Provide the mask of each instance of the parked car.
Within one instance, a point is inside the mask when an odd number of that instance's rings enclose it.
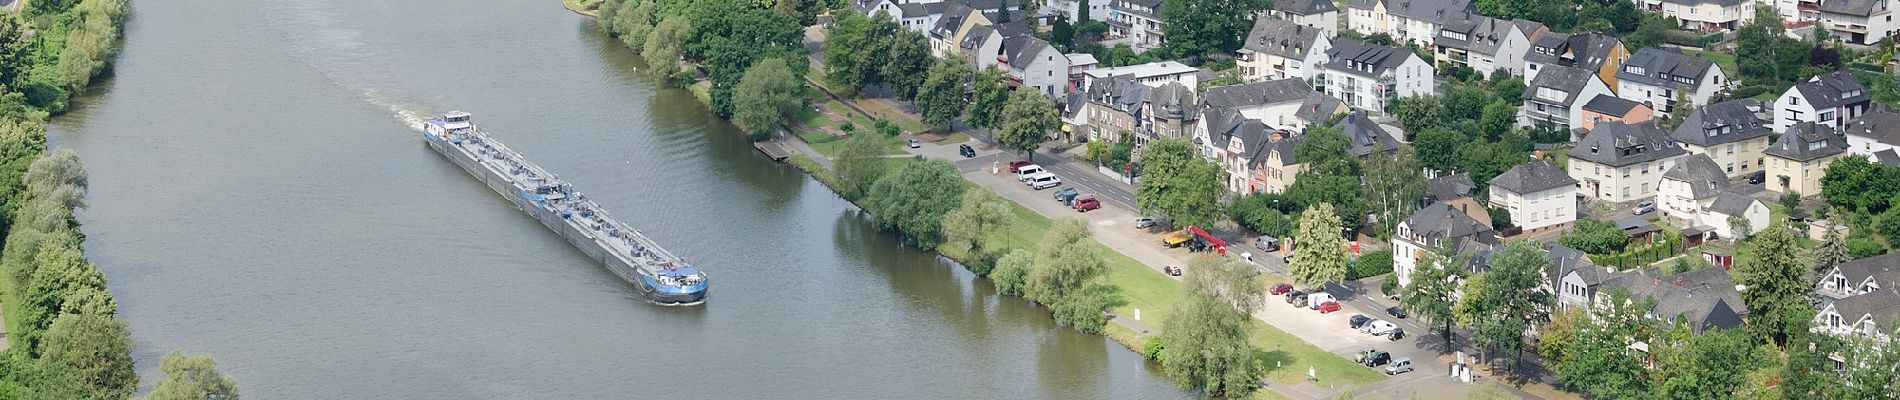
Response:
[[[1320,305],[1326,302],[1333,302],[1337,299],[1329,293],[1323,291],[1315,290],[1316,291],[1309,295],[1309,303],[1308,307],[1312,309],[1318,309]]]
[[[1030,176],[1025,180],[1025,184],[1036,190],[1040,190],[1054,187],[1062,185],[1062,180],[1053,173],[1043,172]]]
[[[1653,202],[1649,201],[1644,201],[1637,205],[1633,212],[1634,215],[1641,215],[1649,213],[1655,211],[1655,207]]]
[[[1164,266],[1163,272],[1171,276],[1182,276],[1184,272],[1182,267],[1176,266]]]
[[[1396,318],[1403,319],[1407,318],[1409,314],[1401,307],[1394,306],[1386,309],[1386,313]]]
[[[908,148],[921,148],[921,142],[915,139],[911,139],[907,141]]]
[[[1280,283],[1275,285],[1270,288],[1270,294],[1275,295],[1282,295],[1292,291],[1294,289],[1293,285],[1286,283]]]
[[[1052,198],[1059,202],[1064,203],[1066,206],[1072,198],[1079,194],[1078,190],[1073,187],[1065,187],[1055,192],[1054,191]]]
[[[1368,367],[1377,367],[1382,365],[1386,365],[1392,362],[1390,353],[1383,351],[1374,350],[1374,351],[1367,355],[1360,363]]]
[[[1379,336],[1385,335],[1398,328],[1395,324],[1381,320],[1373,320],[1360,328],[1360,332],[1372,335]]]
[[[1410,358],[1401,358],[1387,365],[1384,371],[1386,375],[1394,375],[1414,371]]]
[[[1034,165],[1030,162],[1025,160],[1018,160],[1012,161],[1008,164],[1008,170],[1013,172],[1019,168],[1025,166]]]
[[[958,150],[959,154],[967,158],[973,158],[977,156],[976,152],[973,147],[967,144],[960,144]]]
[[[1079,212],[1085,212],[1101,208],[1100,202],[1092,195],[1085,194],[1083,195],[1076,196],[1072,202],[1072,207]]]
[[[1015,167],[1012,169],[1019,181],[1028,181],[1030,177],[1047,173],[1043,168],[1034,164],[1024,165],[1025,166]]]
[[[1285,294],[1287,303],[1297,306],[1303,306],[1307,300],[1307,295],[1303,292],[1295,290]]]
[[[1278,239],[1270,236],[1261,236],[1256,238],[1255,243],[1255,247],[1263,251],[1278,251],[1280,247]]]
[[[1342,308],[1341,304],[1335,301],[1325,301],[1314,308],[1320,312],[1320,313],[1325,314],[1338,311]]]
[[[1748,176],[1747,180],[1748,184],[1762,184],[1765,180],[1765,171],[1761,171],[1752,174]]]
[[[1391,332],[1387,333],[1388,341],[1395,341],[1403,339],[1405,336],[1405,331],[1401,328],[1394,328]]]
[[[1373,348],[1363,348],[1356,353],[1354,360],[1355,363],[1363,364],[1372,357],[1373,354],[1381,351]]]
[[[1362,314],[1355,314],[1349,318],[1349,327],[1355,329],[1360,328],[1372,320],[1371,318]]]

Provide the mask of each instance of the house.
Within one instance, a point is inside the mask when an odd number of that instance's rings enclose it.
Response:
[[[1727,329],[1739,327],[1745,321],[1747,310],[1735,283],[1724,268],[1718,266],[1673,275],[1665,274],[1654,268],[1626,271],[1609,274],[1591,291],[1591,303],[1601,305],[1611,298],[1607,294],[1620,291],[1627,294],[1630,301],[1652,300],[1654,305],[1645,315],[1670,326],[1682,321],[1692,332],[1699,333],[1715,329]]]
[[[1108,39],[1127,39],[1130,46],[1138,52],[1160,47],[1165,41],[1162,24],[1164,0],[1101,0],[1110,2],[1111,6],[1104,21],[1109,25]]]
[[[1246,118],[1260,121],[1275,129],[1302,132],[1311,124],[1324,122],[1336,114],[1347,112],[1349,108],[1337,99],[1315,91],[1306,82],[1296,77],[1266,81],[1207,88],[1202,99],[1202,108],[1232,109]]]
[[[1468,173],[1453,173],[1435,177],[1428,180],[1421,205],[1427,205],[1437,202],[1448,202],[1454,199],[1471,197],[1476,195],[1476,187]]]
[[[1524,57],[1534,39],[1550,31],[1543,24],[1522,19],[1510,20],[1495,19],[1474,13],[1462,13],[1444,24],[1433,43],[1436,60],[1447,65],[1469,69],[1487,77],[1493,76],[1495,71],[1503,70],[1515,76],[1524,76]]]
[[[1821,194],[1820,181],[1830,163],[1844,155],[1847,149],[1846,139],[1830,127],[1810,122],[1804,122],[1792,126],[1781,134],[1778,140],[1764,152],[1768,160],[1766,189],[1778,193],[1800,193],[1810,195]]]
[[[1876,256],[1843,262],[1832,268],[1821,276],[1816,284],[1816,293],[1828,299],[1840,299],[1879,291],[1883,289],[1891,289],[1900,288],[1895,282],[1900,282],[1900,251]]]
[[[1136,142],[1141,144],[1161,138],[1189,138],[1200,115],[1194,90],[1177,82],[1170,82],[1167,84],[1149,91],[1143,105],[1146,109],[1142,114],[1149,118],[1141,124],[1148,129],[1137,131],[1146,137]]]
[[[994,67],[999,68],[996,55],[1002,51],[1004,41],[1007,35],[996,30],[997,25],[976,25],[968,28],[962,36],[963,38],[959,45],[959,54],[976,69],[981,70]]]
[[[1362,111],[1355,111],[1335,123],[1332,127],[1345,133],[1351,139],[1351,146],[1349,150],[1353,155],[1362,159],[1376,154],[1381,155],[1389,155],[1397,150],[1400,146],[1399,136],[1403,135],[1395,128],[1391,128],[1375,123]]]
[[[1275,1],[1272,7],[1266,11],[1266,16],[1290,21],[1299,25],[1322,30],[1327,37],[1338,36],[1338,21],[1340,12],[1334,2],[1329,0],[1285,0]]]
[[[1045,11],[1051,11],[1070,22],[1081,22],[1082,13],[1085,11],[1090,20],[1100,20],[1107,16],[1113,2],[1108,0],[1094,1],[1085,1],[1090,6],[1088,10],[1081,10],[1080,6],[1083,1],[1073,0],[1049,0],[1046,4]]]
[[[1569,151],[1569,175],[1579,181],[1580,195],[1608,202],[1626,202],[1653,196],[1662,174],[1687,154],[1661,129],[1649,123],[1629,124],[1617,122],[1605,122],[1599,124]]]
[[[1158,87],[1171,82],[1178,82],[1185,86],[1192,88],[1198,87],[1199,79],[1197,75],[1200,69],[1174,61],[1157,62],[1128,66],[1105,68],[1093,68],[1085,72],[1084,87],[1089,89],[1099,80],[1113,76],[1123,77],[1133,82],[1142,84],[1152,87]]]
[[[1088,93],[1081,91],[1075,91],[1057,101],[1058,110],[1061,123],[1059,139],[1069,143],[1078,142],[1078,134],[1086,135],[1091,131],[1088,125],[1089,107],[1090,103]]]
[[[1643,11],[1656,12],[1678,20],[1681,28],[1703,32],[1713,32],[1730,31],[1736,29],[1741,25],[1753,20],[1755,5],[1754,0],[1644,0],[1638,3]]]
[[[1614,270],[1594,264],[1586,253],[1561,244],[1553,244],[1546,254],[1551,261],[1547,284],[1548,288],[1556,297],[1558,310],[1564,310],[1579,307],[1587,310],[1595,301],[1595,297],[1601,284],[1613,274]]]
[[[1649,122],[1653,117],[1653,109],[1646,105],[1611,95],[1599,95],[1589,100],[1583,107],[1583,117],[1580,123],[1572,123],[1585,133],[1593,129],[1596,123],[1605,121],[1629,123]]]
[[[1500,243],[1489,223],[1481,222],[1445,203],[1434,203],[1417,211],[1396,228],[1393,238],[1394,271],[1400,285],[1406,285],[1419,262],[1429,253],[1445,250],[1460,252],[1487,249]]]
[[[1698,215],[1714,201],[1718,192],[1726,190],[1730,187],[1730,181],[1722,169],[1707,154],[1693,154],[1685,157],[1673,167],[1665,171],[1659,185],[1657,196],[1657,207],[1664,218],[1683,222],[1684,227],[1698,220]]]
[[[853,6],[858,11],[868,16],[874,16],[880,12],[885,14],[904,28],[918,32],[923,33],[934,27],[938,18],[952,3],[939,1],[933,2],[912,2],[900,0],[860,0],[853,2]]]
[[[1648,104],[1660,115],[1667,115],[1677,110],[1678,102],[1687,100],[1697,107],[1707,105],[1716,94],[1725,90],[1732,83],[1712,61],[1687,55],[1674,51],[1655,48],[1645,48],[1638,51],[1627,59],[1616,76],[1618,81],[1616,91],[1620,97]]]
[[[1324,31],[1285,20],[1270,18],[1259,18],[1246,38],[1243,47],[1238,50],[1236,61],[1244,80],[1251,81],[1298,78],[1305,82],[1311,82],[1320,66],[1326,62],[1326,55],[1331,46],[1331,41]],[[1331,4],[1324,1],[1317,2]]]
[[[1559,132],[1568,132],[1581,127],[1584,119],[1584,106],[1595,98],[1612,97],[1616,94],[1595,74],[1586,70],[1562,66],[1547,67],[1536,79],[1530,81],[1520,96],[1523,103],[1518,112],[1518,125]]]
[[[1226,171],[1228,190],[1242,195],[1257,193],[1281,193],[1290,185],[1294,177],[1306,168],[1293,156],[1298,137],[1287,131],[1275,130],[1258,120],[1246,118],[1237,110],[1225,108],[1212,108],[1204,111],[1200,121],[1206,125],[1203,151]]]
[[[1085,88],[1086,72],[1094,68],[1100,64],[1092,54],[1084,53],[1071,53],[1066,55],[1070,62],[1070,66],[1068,70],[1070,90],[1073,92],[1079,91]]]
[[[1087,89],[1087,104],[1084,109],[1088,140],[1105,140],[1113,142],[1144,140],[1136,132],[1147,128],[1140,123],[1147,120],[1145,102],[1154,88],[1120,76],[1113,76],[1097,81]]]
[[[1350,106],[1382,114],[1386,103],[1399,97],[1435,94],[1435,69],[1416,54],[1403,49],[1371,44],[1349,39],[1340,39],[1326,53],[1327,61],[1320,69],[1316,86],[1324,87],[1327,94],[1340,99]]]
[[[1566,227],[1576,219],[1576,181],[1560,169],[1543,160],[1535,160],[1515,166],[1489,181],[1490,206],[1508,210],[1511,223],[1526,232],[1539,232]]]
[[[1691,154],[1706,154],[1731,178],[1741,177],[1763,170],[1765,160],[1762,154],[1769,144],[1770,129],[1766,106],[1757,99],[1737,99],[1714,104],[1694,110],[1672,133],[1672,137]]]
[[[1721,190],[1706,208],[1698,215],[1695,223],[1695,227],[1709,227],[1709,231],[1718,237],[1729,238],[1737,238],[1767,229],[1770,222],[1771,212],[1765,203],[1752,197],[1729,190]],[[1747,227],[1738,227],[1730,224],[1732,217],[1739,217],[1746,222]],[[1746,228],[1746,232],[1741,232],[1741,228]]]
[[[1900,113],[1880,106],[1876,106],[1858,119],[1849,122],[1845,134],[1849,143],[1848,151],[1852,154],[1864,155],[1877,158],[1881,152],[1893,153],[1900,145]]]
[[[1533,40],[1531,50],[1525,54],[1525,82],[1532,82],[1544,68],[1559,66],[1570,67],[1595,72],[1611,90],[1618,90],[1617,75],[1624,60],[1630,55],[1618,38],[1601,33],[1562,34],[1551,32],[1539,36]]]
[[[1855,335],[1886,340],[1891,339],[1894,328],[1900,321],[1900,289],[1886,288],[1831,301],[1823,305],[1814,318],[1812,331],[1840,336]]]
[[[1348,4],[1353,13],[1348,20],[1351,29],[1367,35],[1385,33],[1400,42],[1409,42],[1428,48],[1432,46],[1436,35],[1448,19],[1474,11],[1471,0],[1353,0]]]
[[[1860,117],[1869,111],[1871,96],[1859,79],[1844,70],[1819,75],[1791,87],[1774,101],[1774,127],[1777,132],[1783,131],[1793,124],[1801,122],[1815,122],[1830,126],[1836,131],[1845,130],[1849,121]]]
[[[1021,87],[1028,87],[1052,99],[1067,94],[1071,89],[1069,83],[1070,62],[1069,58],[1052,45],[1033,36],[1021,36],[1005,40],[1003,48],[1004,55],[998,61],[1007,64],[1010,77]]]
[[[1858,45],[1873,45],[1885,37],[1895,36],[1900,27],[1893,21],[1891,3],[1886,0],[1821,0],[1818,4],[1818,17],[1819,25],[1828,31],[1830,36]]]

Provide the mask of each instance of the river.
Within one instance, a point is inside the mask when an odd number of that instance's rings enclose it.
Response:
[[[1016,298],[1001,297],[967,271],[877,232],[847,203],[801,173],[756,156],[740,136],[682,90],[658,90],[636,75],[636,56],[551,0],[372,0],[148,1],[136,1],[118,68],[51,129],[54,145],[78,150],[91,172],[90,207],[81,213],[90,256],[106,273],[136,342],[135,358],[146,390],[156,381],[158,357],[172,349],[213,353],[250,399],[670,398],[1187,398],[1137,355],[1098,336],[1074,333]],[[495,136],[573,183],[613,212],[711,273],[714,297],[702,308],[664,308],[640,302],[622,282],[424,146],[407,124],[450,109],[468,110]]]

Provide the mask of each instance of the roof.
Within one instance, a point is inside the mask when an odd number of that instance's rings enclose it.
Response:
[[[1886,165],[1895,166],[1900,166],[1900,153],[1892,149],[1886,149],[1874,153],[1871,158],[1875,162]]]
[[[1178,82],[1167,82],[1167,83],[1150,91],[1145,99],[1150,105],[1155,117],[1172,119],[1177,120],[1198,118],[1197,107],[1194,90]]]
[[[1448,239],[1463,238],[1480,243],[1494,245],[1498,243],[1495,234],[1489,225],[1482,223],[1444,203],[1435,202],[1417,211],[1405,221],[1411,232],[1419,236],[1438,239]]]
[[[1442,24],[1448,17],[1470,11],[1474,11],[1471,0],[1383,0],[1386,5],[1386,11],[1391,14],[1413,19]],[[1371,3],[1378,0],[1365,1],[1361,0],[1352,0],[1350,7],[1357,8],[1371,9]],[[1367,5],[1361,7],[1362,2]]]
[[[1211,107],[1246,107],[1304,100],[1312,94],[1316,94],[1311,85],[1298,78],[1283,79],[1208,88],[1204,96],[1204,105]]]
[[[1691,197],[1698,200],[1708,198],[1715,195],[1718,190],[1728,189],[1730,183],[1725,171],[1706,154],[1693,154],[1683,159],[1663,174],[1663,179],[1688,183]]]
[[[1373,154],[1375,150],[1379,152],[1388,152],[1395,151],[1399,146],[1399,141],[1391,135],[1383,128],[1369,119],[1363,112],[1354,112],[1337,123],[1333,127],[1344,131],[1352,140],[1351,152],[1356,156],[1363,157]]]
[[[1732,6],[1741,4],[1741,0],[1662,0],[1665,2],[1682,5],[1692,6],[1702,4],[1711,4],[1721,6]]]
[[[976,50],[986,41],[989,36],[996,32],[990,25],[975,25],[969,29],[959,46],[966,50]],[[966,51],[966,54],[971,52]]]
[[[1654,307],[1649,314],[1672,323],[1679,317],[1686,321],[1691,328],[1698,332],[1714,329],[1734,328],[1740,326],[1746,310],[1735,284],[1724,269],[1718,266],[1672,275],[1664,274],[1654,268],[1613,273],[1599,291],[1620,289],[1628,292],[1632,299],[1650,299],[1654,301]]]
[[[1822,0],[1818,8],[1824,13],[1830,13],[1866,17],[1871,16],[1874,10],[1876,4],[1880,0]]]
[[[1849,123],[1845,133],[1850,136],[1856,136],[1872,140],[1889,145],[1900,146],[1900,113],[1884,107],[1876,106],[1867,113]]]
[[[1341,99],[1319,92],[1314,92],[1309,94],[1295,113],[1295,117],[1304,121],[1315,123],[1324,121],[1341,112],[1347,108]]]
[[[1551,282],[1561,281],[1563,277],[1570,274],[1574,271],[1587,270],[1600,270],[1589,259],[1587,254],[1559,243],[1554,245],[1546,253],[1551,262],[1550,277]],[[1592,286],[1600,283],[1600,276],[1593,279],[1586,277],[1586,283]],[[1601,274],[1590,274],[1594,276]]]
[[[1832,127],[1811,122],[1799,122],[1789,127],[1763,154],[1803,162],[1844,153],[1848,147],[1845,138],[1835,132]]]
[[[1128,111],[1138,109],[1141,102],[1145,101],[1154,88],[1137,82],[1123,76],[1111,76],[1102,81],[1095,82],[1088,90],[1089,101],[1094,103],[1107,105],[1119,110]]]
[[[1338,9],[1332,0],[1283,0],[1281,1],[1275,1],[1273,5],[1273,10],[1299,15],[1311,15],[1322,14],[1328,12],[1337,12]]]
[[[1543,160],[1539,159],[1515,166],[1492,179],[1489,184],[1494,187],[1517,194],[1533,193],[1565,187],[1573,187],[1578,182],[1563,171]]]
[[[1380,76],[1417,56],[1408,50],[1341,38],[1326,52],[1330,61],[1325,67],[1332,71],[1347,71],[1366,76]]]
[[[1735,142],[1768,136],[1772,131],[1769,114],[1773,111],[1758,99],[1738,99],[1715,103],[1695,110],[1671,133],[1674,139],[1681,142],[1705,147]]]
[[[1544,28],[1541,23],[1519,19],[1515,20],[1496,19],[1473,12],[1461,12],[1446,21],[1432,43],[1444,47],[1462,49],[1475,53],[1495,56],[1506,38],[1515,30],[1521,32],[1528,39],[1534,31]],[[1464,34],[1464,39],[1445,35],[1446,31]]]
[[[1599,95],[1588,101],[1584,106],[1584,110],[1595,112],[1608,115],[1621,116],[1625,116],[1632,110],[1640,104],[1636,102],[1611,95]]]
[[[1879,275],[1887,275],[1900,271],[1900,252],[1892,252],[1886,254],[1843,262],[1835,266],[1848,281],[1850,285],[1858,285],[1870,278]],[[1881,286],[1898,286],[1896,285],[1884,284]]]
[[[953,3],[943,10],[942,14],[931,28],[929,34],[935,38],[942,39],[953,37],[958,29],[960,29],[964,20],[969,14],[971,9],[959,2],[950,2]]]
[[[1653,161],[1687,154],[1667,134],[1650,122],[1632,124],[1616,121],[1606,121],[1597,124],[1591,132],[1583,137],[1569,153],[1570,158],[1615,167],[1625,166],[1643,162]]]
[[[1900,320],[1900,289],[1894,288],[1883,288],[1883,289],[1835,300],[1832,305],[1836,313],[1840,314],[1847,323],[1857,322],[1862,318],[1871,316],[1877,324],[1893,324],[1896,320]],[[1884,329],[1892,329],[1891,325]]]
[[[1520,97],[1524,100],[1533,100],[1549,104],[1555,104],[1567,107],[1578,101],[1578,97],[1591,80],[1600,80],[1593,72],[1581,69],[1562,66],[1553,66],[1538,73],[1537,77],[1527,85]],[[1543,88],[1549,88],[1553,91],[1539,90]],[[1561,93],[1561,97],[1556,97],[1557,93]]]
[[[1791,88],[1798,92],[1814,109],[1831,108],[1848,104],[1864,103],[1870,100],[1871,96],[1859,79],[1846,71],[1836,71],[1815,76],[1809,80],[1796,85]]]
[[[1249,164],[1264,162],[1272,151],[1279,150],[1287,163],[1295,163],[1292,149],[1298,138],[1283,139],[1277,142],[1271,142],[1272,129],[1260,121],[1245,118],[1233,109],[1221,108],[1205,109],[1201,118],[1206,122],[1211,140],[1215,141],[1216,147],[1226,149],[1228,143],[1237,138],[1241,141],[1247,154],[1242,154]]]
[[[1037,62],[1037,55],[1045,50],[1058,51],[1041,39],[1030,36],[1022,36],[1008,39],[1004,43],[1005,53],[1011,69],[1025,69]]]
[[[1596,70],[1608,59],[1612,50],[1621,46],[1621,42],[1615,37],[1596,32],[1572,34],[1567,35],[1551,32],[1539,36],[1533,40],[1532,49],[1525,56],[1525,61],[1549,65],[1571,66],[1589,70]]]
[[[1623,65],[1616,75],[1618,80],[1660,87],[1675,87],[1698,88],[1706,74],[1715,69],[1715,64],[1708,60],[1687,55],[1674,51],[1657,48],[1642,48],[1625,60]]]
[[[1425,194],[1428,198],[1435,200],[1448,200],[1459,197],[1472,196],[1476,188],[1469,174],[1463,173],[1455,173],[1430,179],[1427,183]]]
[[[1750,207],[1759,200],[1744,194],[1737,193],[1731,190],[1721,190],[1716,194],[1716,198],[1709,207],[1709,211],[1728,216],[1742,215]]]
[[[1199,69],[1174,61],[1161,61],[1143,64],[1109,68],[1095,68],[1085,72],[1091,76],[1097,78],[1113,76],[1133,76],[1137,78],[1143,78],[1170,75],[1198,73]]]
[[[1093,54],[1087,53],[1071,53],[1064,55],[1069,58],[1069,59],[1072,66],[1094,65],[1100,62],[1095,58]]]
[[[1287,20],[1265,17],[1257,19],[1246,37],[1242,50],[1295,59],[1305,59],[1311,52],[1319,40],[1323,39],[1322,30],[1297,24]]]

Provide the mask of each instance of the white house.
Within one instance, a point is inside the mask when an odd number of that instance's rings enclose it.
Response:
[[[1051,98],[1065,95],[1070,92],[1069,58],[1057,49],[1040,39],[1030,36],[1022,36],[1004,41],[1004,61],[1007,65],[1011,78],[1019,82],[1021,86],[1031,88]]]
[[[1515,76],[1524,76],[1524,56],[1529,52],[1532,41],[1549,30],[1540,23],[1521,19],[1511,20],[1496,19],[1473,13],[1464,13],[1459,17],[1450,19],[1443,25],[1434,41],[1435,58],[1442,63],[1470,69],[1489,78],[1496,70],[1504,70]]]
[[[1343,100],[1351,106],[1377,113],[1383,113],[1386,104],[1395,98],[1435,94],[1435,68],[1414,53],[1403,49],[1371,44],[1349,39],[1339,39],[1327,53],[1328,62],[1321,67],[1316,86],[1324,87],[1327,94]]]
[[[1696,109],[1672,132],[1672,137],[1691,154],[1706,154],[1724,171],[1727,177],[1736,178],[1760,172],[1765,169],[1764,151],[1768,148],[1771,131],[1767,117],[1768,109],[1761,101],[1753,99],[1738,99],[1721,102]]]
[[[1900,25],[1893,21],[1891,3],[1887,0],[1820,0],[1817,5],[1819,25],[1827,30],[1831,36],[1859,45],[1872,45],[1878,43],[1881,38],[1895,35],[1900,29]]]
[[[1285,20],[1270,18],[1259,18],[1246,38],[1243,47],[1239,49],[1236,61],[1244,79],[1250,81],[1298,78],[1305,82],[1311,82],[1319,69],[1326,61],[1326,55],[1331,46],[1331,41],[1324,31]]]
[[[1300,25],[1320,29],[1325,32],[1328,37],[1337,36],[1338,32],[1339,10],[1331,0],[1285,0],[1273,2],[1273,7],[1266,12],[1266,16],[1287,20]]]
[[[1668,17],[1672,17],[1679,21],[1681,28],[1703,32],[1731,31],[1737,28],[1741,25],[1753,20],[1756,0],[1638,0],[1644,11],[1658,12]]]
[[[1518,112],[1517,125],[1561,132],[1568,132],[1583,126],[1585,105],[1598,96],[1615,96],[1614,92],[1593,72],[1576,68],[1560,66],[1552,66],[1547,68],[1528,84],[1521,96],[1523,103]]]
[[[1821,276],[1816,284],[1816,293],[1829,299],[1840,299],[1879,291],[1883,289],[1894,289],[1893,284],[1900,281],[1900,251],[1881,255],[1843,262],[1835,266]]]
[[[1139,52],[1160,47],[1165,41],[1162,25],[1162,16],[1163,0],[1102,0],[1113,2],[1104,21],[1109,25],[1109,39],[1128,39],[1132,48]]]
[[[1852,154],[1874,157],[1881,153],[1894,153],[1900,146],[1900,113],[1880,107],[1875,107],[1858,119],[1849,122],[1845,133],[1849,146],[1847,151]]]
[[[1685,157],[1673,167],[1665,171],[1659,183],[1657,198],[1657,208],[1665,219],[1687,228],[1699,219],[1699,214],[1716,199],[1718,192],[1726,190],[1731,186],[1729,179],[1719,166],[1705,154],[1693,154]]]
[[[1200,69],[1174,61],[1162,61],[1150,63],[1128,66],[1105,68],[1095,68],[1085,71],[1084,87],[1092,87],[1096,82],[1112,76],[1121,77],[1131,81],[1152,87],[1159,87],[1172,82],[1178,82],[1185,86],[1192,88],[1198,87]]]
[[[1433,203],[1417,211],[1397,227],[1393,237],[1394,271],[1400,285],[1409,284],[1412,272],[1429,253],[1447,249],[1458,252],[1488,249],[1500,243],[1491,227],[1444,203]]]
[[[1207,88],[1202,98],[1202,106],[1211,109],[1230,109],[1249,119],[1263,122],[1273,129],[1303,132],[1308,125],[1325,122],[1333,115],[1346,112],[1347,108],[1337,99],[1315,91],[1302,80],[1295,77],[1236,85],[1220,86]]]
[[[1621,97],[1651,105],[1658,116],[1665,116],[1676,110],[1678,101],[1687,100],[1698,106],[1707,105],[1716,93],[1726,90],[1730,82],[1722,71],[1711,61],[1668,50],[1653,48],[1645,48],[1638,51],[1626,60],[1617,74],[1618,84],[1617,94]]]
[[[1470,0],[1353,0],[1349,4],[1352,14],[1348,19],[1350,29],[1366,34],[1386,33],[1396,41],[1409,42],[1430,48],[1435,37],[1447,20],[1465,13],[1474,11]]]
[[[1047,10],[1052,11],[1071,22],[1080,22],[1080,0],[1047,0]],[[1089,7],[1087,14],[1090,19],[1099,21],[1108,16],[1109,10],[1113,2],[1112,0],[1088,1]]]
[[[1791,87],[1774,101],[1774,128],[1777,132],[1785,130],[1791,125],[1801,122],[1814,122],[1828,125],[1837,131],[1844,130],[1849,122],[1869,111],[1871,96],[1859,79],[1844,70],[1819,75]]]
[[[1696,225],[1712,228],[1711,232],[1719,237],[1736,238],[1738,227],[1730,225],[1730,217],[1739,216],[1748,225],[1747,230],[1749,235],[1768,228],[1771,214],[1769,208],[1761,201],[1750,196],[1723,189],[1698,217]]]
[[[1569,175],[1579,181],[1579,194],[1608,202],[1628,202],[1653,196],[1663,173],[1674,166],[1687,152],[1676,145],[1667,133],[1650,123],[1629,124],[1608,121],[1597,124],[1594,130],[1583,137],[1569,152]]]
[[[1568,176],[1566,172],[1542,160],[1535,160],[1516,166],[1493,178],[1489,183],[1490,206],[1508,210],[1511,223],[1528,233],[1565,228],[1576,219],[1576,180]]]

